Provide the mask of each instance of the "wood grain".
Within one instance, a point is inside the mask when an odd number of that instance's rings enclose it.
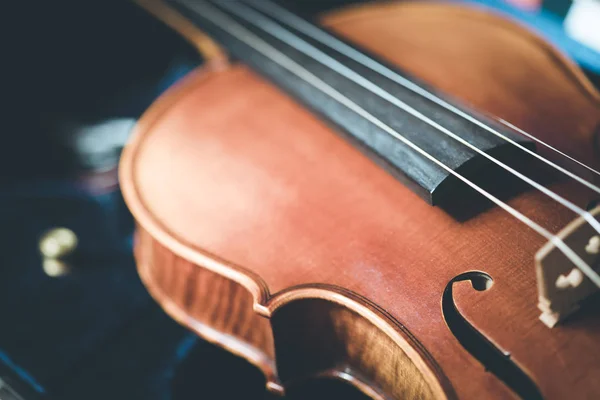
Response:
[[[274,389],[280,390],[274,363],[274,346],[269,322],[254,312],[252,295],[242,286],[234,281],[202,268],[182,257],[178,256],[169,249],[163,246],[142,228],[137,230],[135,254],[141,277],[153,296],[181,323],[189,327],[205,339],[218,344],[235,354],[247,359],[262,370]]]
[[[481,294],[456,283],[456,307],[478,329],[522,367],[548,399],[596,398],[600,391],[588,378],[600,367],[600,346],[593,344],[600,334],[597,314],[588,314],[557,333],[539,323],[533,257],[544,240],[497,208],[462,223],[422,201],[281,92],[242,66],[194,72],[157,102],[142,119],[122,159],[121,176],[124,197],[141,227],[137,248],[140,271],[151,292],[180,322],[261,366],[274,390],[310,374],[346,374],[373,397],[406,398],[512,398],[514,394],[467,352],[446,326],[440,303],[446,285],[460,273],[481,269],[493,277],[495,286]],[[554,50],[521,28],[490,15],[453,6],[425,3],[358,7],[328,19],[335,29],[440,88],[486,112],[499,115],[573,155],[597,166],[593,132],[600,123],[600,98],[580,72]],[[574,214],[533,190],[509,201],[511,205],[554,232],[574,218]],[[595,196],[566,180],[551,187],[584,208]],[[259,318],[250,316],[251,311],[273,320],[270,328]],[[292,321],[305,323],[293,330]],[[214,282],[217,291],[205,290]],[[276,377],[274,365],[281,366]]]
[[[325,298],[315,298],[318,290],[307,290],[307,296],[302,299],[293,301],[278,309],[271,318],[275,337],[280,377],[285,382],[291,384],[317,376],[343,377],[374,398],[415,399],[431,399],[444,397],[443,393],[435,393],[435,384],[431,384],[407,354],[400,350],[392,338],[384,333],[378,326],[344,305],[333,302],[328,298],[335,288],[321,288]]]

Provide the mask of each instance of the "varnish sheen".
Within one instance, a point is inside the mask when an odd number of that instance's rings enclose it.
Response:
[[[592,312],[582,312],[567,324],[549,329],[538,320],[536,276],[532,259],[545,240],[497,207],[462,222],[429,205],[338,135],[313,114],[245,66],[228,62],[224,51],[166,3],[150,0],[138,2],[192,41],[209,61],[170,89],[143,116],[123,156],[120,173],[124,197],[139,225],[135,251],[140,275],[153,296],[171,316],[203,337],[256,364],[264,373],[270,390],[281,392],[291,383],[323,375],[347,380],[374,399],[514,398],[517,394],[496,374],[487,371],[451,331],[441,303],[451,288],[450,306],[476,331],[501,351],[510,354],[510,359],[545,399],[583,399],[600,397],[600,317]],[[590,165],[598,167],[595,135],[600,123],[600,95],[573,63],[529,31],[500,17],[481,10],[440,3],[385,2],[348,8],[323,16],[324,25],[477,110],[503,118]],[[556,232],[573,220],[573,213],[532,189],[510,199],[509,204]],[[558,181],[549,188],[585,207],[595,196],[570,181]],[[450,283],[458,276],[475,270],[494,281],[486,290],[475,290],[469,278]]]

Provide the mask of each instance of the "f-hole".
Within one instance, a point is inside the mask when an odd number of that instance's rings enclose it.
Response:
[[[448,283],[442,296],[442,311],[449,329],[467,351],[483,364],[484,368],[495,375],[523,399],[542,400],[542,396],[535,384],[511,359],[509,354],[504,353],[478,331],[460,314],[454,302],[452,288],[454,283],[467,280],[471,282],[473,289],[479,291],[486,291],[492,286],[493,281],[490,275],[482,272],[467,272],[457,276]]]

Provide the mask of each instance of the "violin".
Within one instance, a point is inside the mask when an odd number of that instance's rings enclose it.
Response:
[[[600,397],[600,315],[598,307],[600,232],[598,135],[600,131],[600,94],[576,65],[534,33],[490,11],[471,6],[434,2],[374,2],[328,12],[314,22],[271,0],[138,0],[140,5],[188,39],[207,61],[163,94],[140,119],[121,159],[120,180],[124,197],[138,224],[135,252],[139,273],[150,293],[173,318],[206,339],[251,362],[264,373],[268,390],[278,393],[314,379],[341,379],[373,399],[591,399]]]

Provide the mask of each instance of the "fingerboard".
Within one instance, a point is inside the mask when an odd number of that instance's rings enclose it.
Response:
[[[324,34],[370,60],[392,71],[402,80],[423,89],[498,131],[509,138],[531,148],[533,144],[510,131],[447,98],[399,69],[358,48],[332,33],[266,0],[261,3],[253,1],[168,0],[169,4],[221,44],[234,58],[247,65],[335,127],[337,131],[430,204],[452,209],[451,203],[472,197],[472,190],[431,158],[473,180],[479,179],[481,167],[491,163],[484,157],[439,129],[441,126],[483,152],[493,152],[495,156],[505,160],[515,160],[522,156],[522,152],[478,125],[437,103],[374,70],[351,54],[334,49],[320,37]],[[510,174],[496,171],[501,178],[511,179]],[[317,29],[320,36],[312,34]]]

